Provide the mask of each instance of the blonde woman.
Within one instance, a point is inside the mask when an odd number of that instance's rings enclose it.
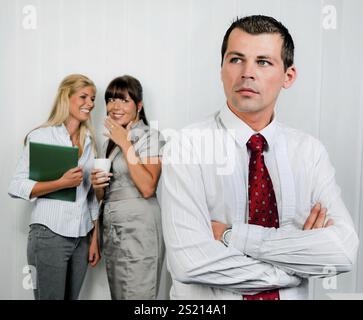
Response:
[[[95,141],[89,115],[94,107],[96,88],[93,82],[83,75],[74,74],[66,77],[61,83],[50,115],[47,122],[30,132],[25,139],[25,146],[8,190],[10,196],[31,201],[33,205],[31,214],[27,253],[29,265],[35,267],[36,273],[33,278],[34,294],[36,300],[62,299],[69,300],[77,299],[85,276],[88,264],[95,266],[100,258],[98,244],[97,224],[98,218],[98,204],[90,182],[90,175],[95,155]],[[66,146],[78,146],[79,150],[78,159],[78,167],[69,170],[59,179],[52,181],[38,182],[29,179],[29,141]],[[40,196],[62,189],[77,187],[76,202],[71,202],[42,198]]]

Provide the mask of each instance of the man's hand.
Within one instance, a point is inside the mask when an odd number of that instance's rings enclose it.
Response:
[[[327,212],[327,208],[321,208],[321,204],[317,203],[311,210],[310,214],[305,223],[303,227],[303,230],[309,230],[323,228],[330,226],[334,224],[334,220],[330,219],[325,223],[324,224]]]
[[[211,222],[212,226],[213,233],[215,240],[221,241],[223,233],[229,226],[220,222],[212,220]]]
[[[326,218],[327,210],[326,208],[321,208],[321,204],[317,203],[311,210],[310,214],[305,223],[302,230],[309,230],[329,227],[334,224],[333,219],[328,219],[327,223],[324,223]],[[221,241],[223,233],[229,225],[216,221],[212,220],[211,223],[213,233],[215,240]]]

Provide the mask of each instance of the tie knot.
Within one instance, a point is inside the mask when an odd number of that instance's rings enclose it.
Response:
[[[252,135],[247,143],[247,147],[252,151],[250,152],[262,152],[266,149],[267,145],[266,138],[265,140],[264,136],[258,133],[259,134],[256,134]]]

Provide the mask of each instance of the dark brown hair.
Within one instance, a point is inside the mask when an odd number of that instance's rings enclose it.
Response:
[[[292,38],[287,28],[280,22],[271,17],[267,16],[259,15],[254,15],[241,18],[237,18],[231,25],[226,32],[223,41],[221,49],[221,65],[223,65],[223,61],[225,53],[227,49],[229,36],[233,29],[238,28],[250,34],[256,35],[266,33],[275,33],[280,34],[283,41],[281,56],[284,63],[284,67],[285,71],[294,64],[294,43]]]
[[[122,75],[124,76],[118,77],[111,81],[106,90],[105,95],[105,101],[107,105],[109,98],[118,99],[125,99],[126,95],[125,93],[127,92],[136,105],[143,100],[143,90],[140,81],[133,77],[129,75]],[[146,125],[149,125],[145,114],[144,107],[142,107],[139,114],[139,118],[143,120]]]

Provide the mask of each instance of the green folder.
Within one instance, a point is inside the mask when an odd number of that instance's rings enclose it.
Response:
[[[40,182],[41,181],[50,181],[58,179],[67,171],[78,166],[78,147],[72,147],[39,143],[34,142],[30,142],[29,167],[29,179]],[[44,198],[75,202],[76,198],[76,187],[59,190],[42,196]]]

